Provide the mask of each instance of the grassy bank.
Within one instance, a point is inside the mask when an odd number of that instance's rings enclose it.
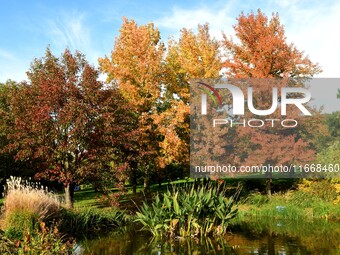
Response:
[[[335,185],[326,180],[316,182],[304,180],[302,183],[295,179],[274,179],[272,184],[274,193],[270,201],[262,192],[254,192],[254,190],[259,190],[261,186],[264,187],[265,180],[253,179],[248,180],[242,179],[225,179],[224,183],[227,189],[229,189],[227,196],[232,195],[241,181],[243,188],[238,205],[240,211],[258,211],[255,209],[269,209],[278,206],[286,206],[297,207],[298,210],[302,208],[309,212],[312,207],[314,210],[313,216],[324,218],[338,214],[337,208],[339,208],[340,189],[337,192],[336,187],[340,188],[340,184]],[[190,178],[176,181],[162,183],[161,185],[155,184],[150,186],[150,194],[143,194],[143,185],[137,186],[137,194],[132,194],[132,188],[126,186],[127,192],[121,196],[119,200],[121,209],[129,211],[129,214],[134,214],[143,203],[146,200],[152,201],[156,194],[162,194],[175,185],[179,187],[193,184],[195,180]],[[85,209],[93,209],[101,211],[105,211],[110,210],[110,207],[101,202],[102,191],[96,191],[89,185],[74,193],[74,208],[81,211]]]
[[[243,182],[243,189],[238,202],[238,211],[237,218],[242,219],[253,218],[270,217],[276,219],[301,220],[305,221],[316,219],[321,219],[335,221],[340,221],[340,205],[339,201],[340,195],[339,184],[326,180],[319,181],[305,180],[301,181],[293,179],[281,179],[273,180],[273,190],[276,191],[270,200],[261,192],[253,192],[264,186],[265,180],[243,180],[229,179],[224,181],[225,185],[229,190],[227,197],[232,195],[240,182]],[[174,185],[179,187],[193,184],[193,179],[177,181],[173,183],[163,183],[161,186],[157,185],[151,185],[151,193],[147,197],[142,191],[142,187],[139,187],[137,194],[134,195],[130,189],[125,195],[120,198],[120,205],[121,209],[127,210],[129,214],[134,214],[142,206],[144,201],[148,200],[150,204],[155,198],[156,194],[161,194],[165,192]],[[89,188],[75,192],[75,208],[81,209],[86,208],[97,208],[101,210],[105,210],[104,206],[98,202],[98,198],[102,194]],[[278,191],[277,187],[285,187]]]
[[[337,189],[338,185],[337,183],[332,183],[330,180],[312,181],[305,180],[298,185],[297,189],[274,194],[270,199],[265,195],[258,192],[248,194],[245,198],[244,196],[239,203],[239,212],[237,216],[240,220],[247,220],[248,218],[259,219],[264,218],[281,219],[301,221],[308,221],[316,219],[323,219],[333,221],[340,221],[340,212],[339,199],[340,195]]]

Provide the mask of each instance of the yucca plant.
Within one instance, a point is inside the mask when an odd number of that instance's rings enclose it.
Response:
[[[149,231],[155,236],[166,234],[172,236],[202,236],[218,234],[222,234],[226,232],[229,220],[236,216],[237,210],[235,203],[235,198],[240,193],[240,188],[237,189],[235,195],[229,198],[225,197],[225,189],[218,186],[209,185],[197,188],[188,185],[183,187],[172,186],[172,189],[168,189],[163,195],[157,194],[152,204],[147,204],[145,201],[136,216],[135,221],[139,222],[143,225],[142,229]]]

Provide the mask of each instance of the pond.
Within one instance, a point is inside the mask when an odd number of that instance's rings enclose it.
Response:
[[[259,221],[236,222],[230,227],[230,231],[227,235],[216,238],[203,238],[199,239],[191,238],[184,239],[178,238],[161,240],[153,238],[146,233],[138,231],[132,228],[113,233],[107,236],[98,238],[94,240],[89,240],[81,242],[81,254],[86,255],[92,254],[97,255],[108,255],[121,254],[125,255],[134,254],[153,254],[157,255],[178,254],[247,254],[288,255],[292,254],[305,255],[318,254],[333,255],[340,254],[340,223],[335,223],[323,221],[311,222],[294,222],[288,221],[263,220]]]

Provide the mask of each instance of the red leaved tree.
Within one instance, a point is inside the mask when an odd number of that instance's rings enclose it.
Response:
[[[72,207],[72,197],[73,191],[72,186],[81,179],[93,176],[98,169],[105,169],[105,160],[109,164],[110,155],[117,157],[117,151],[125,137],[124,132],[124,118],[120,119],[124,104],[115,91],[104,89],[102,82],[98,81],[98,71],[93,67],[89,65],[82,54],[78,52],[72,54],[67,48],[60,58],[55,57],[48,48],[45,57],[41,59],[34,60],[28,73],[28,82],[23,82],[18,93],[14,94],[11,101],[11,110],[15,119],[13,129],[9,137],[11,142],[7,149],[19,150],[15,157],[18,159],[38,162],[39,167],[36,177],[56,180],[64,184],[66,206]],[[122,126],[117,125],[122,122]]]

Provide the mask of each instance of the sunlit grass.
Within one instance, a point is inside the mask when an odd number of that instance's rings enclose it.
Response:
[[[314,195],[301,191],[292,191],[282,194],[275,194],[269,201],[266,195],[262,195],[258,193],[255,193],[248,196],[239,207],[239,212],[237,220],[241,220],[245,221],[250,218],[255,219],[267,218],[303,221],[310,221],[314,219],[322,219],[340,221],[340,207],[331,201],[326,201]]]

